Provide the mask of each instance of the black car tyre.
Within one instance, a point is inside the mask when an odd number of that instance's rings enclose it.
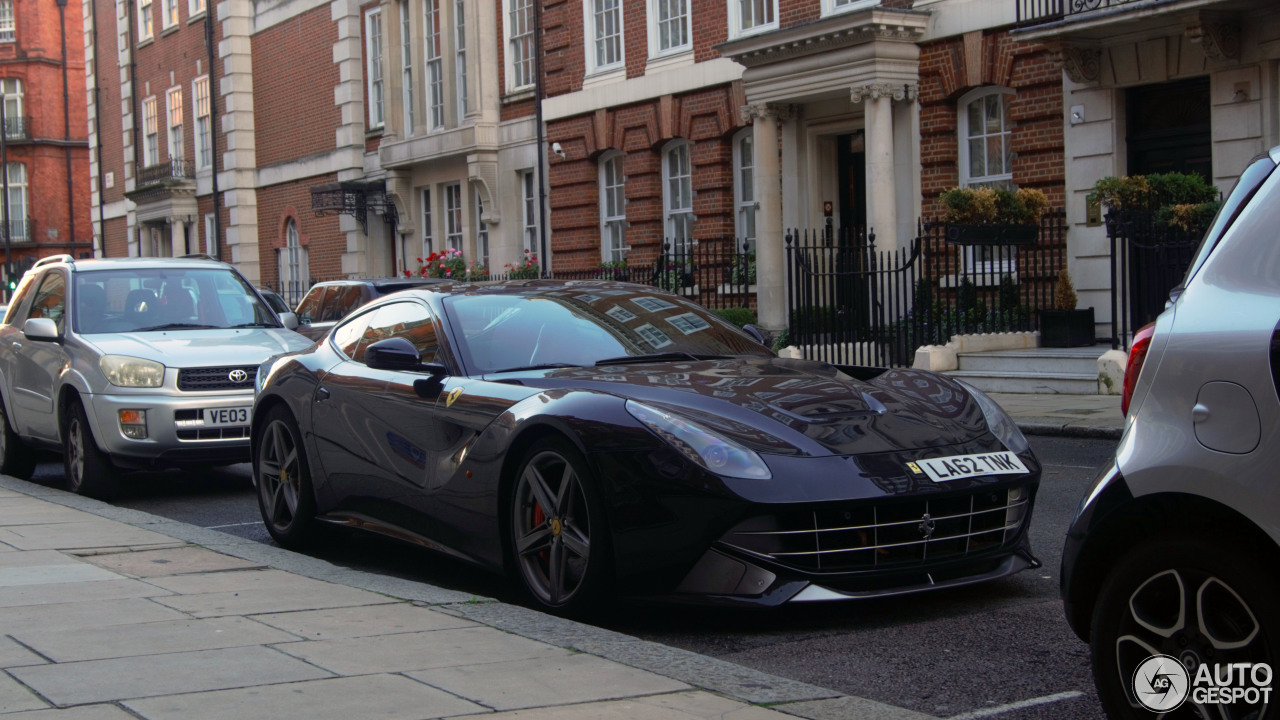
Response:
[[[315,501],[307,457],[296,422],[286,408],[278,405],[267,413],[264,428],[257,444],[257,452],[254,462],[255,481],[261,515],[268,532],[282,546],[293,549],[303,548],[313,540],[316,532]]]
[[[596,486],[584,458],[569,442],[561,438],[547,438],[537,442],[526,452],[513,487],[509,511],[512,555],[524,588],[533,601],[546,610],[564,614],[579,614],[599,601],[609,586],[609,536]]]
[[[1258,563],[1256,557],[1249,554],[1246,540],[1233,544],[1217,539],[1181,533],[1158,535],[1131,549],[1121,558],[1102,585],[1091,625],[1091,647],[1095,681],[1102,704],[1111,718],[1153,718],[1153,712],[1140,704],[1133,690],[1134,672],[1150,656],[1164,654],[1182,661],[1193,681],[1199,664],[1215,665],[1240,662],[1277,664],[1280,645],[1280,586],[1273,569]],[[1179,718],[1211,717],[1229,720],[1270,716],[1265,705],[1243,703],[1227,706],[1200,706],[1189,696],[1179,708],[1158,717]]]
[[[26,446],[19,437],[12,429],[4,404],[0,400],[0,423],[2,427],[0,431],[0,473],[24,480],[30,479],[36,466],[36,458],[34,450]]]
[[[118,472],[111,462],[109,456],[97,447],[84,407],[76,400],[71,402],[63,422],[63,434],[65,481],[67,489],[71,492],[104,500],[113,496],[117,489]]]

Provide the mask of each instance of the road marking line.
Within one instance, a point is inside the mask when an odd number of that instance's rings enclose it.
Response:
[[[1046,696],[1016,702],[1000,706],[982,709],[952,716],[947,720],[974,720],[994,716],[1008,712],[1070,699],[1083,696],[1083,691],[1067,691]]]
[[[230,524],[215,526],[207,526],[206,529],[218,529],[236,527],[255,525],[260,525],[263,523],[260,521],[253,521],[255,522],[250,522]]]

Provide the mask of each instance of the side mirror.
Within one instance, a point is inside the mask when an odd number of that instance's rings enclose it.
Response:
[[[743,330],[753,337],[757,342],[768,347],[770,343],[767,340],[762,330],[754,324],[748,324],[743,326]]]
[[[49,318],[33,318],[26,321],[23,328],[24,335],[27,339],[35,341],[56,341],[59,339],[57,327],[55,321]]]
[[[279,316],[285,328],[296,331],[299,326],[299,321],[297,315],[292,312],[281,312]]]
[[[417,348],[408,339],[401,337],[393,337],[370,344],[365,351],[365,364],[369,367],[375,369],[399,371],[426,372],[435,377],[447,374],[447,368],[441,363],[422,363]]]

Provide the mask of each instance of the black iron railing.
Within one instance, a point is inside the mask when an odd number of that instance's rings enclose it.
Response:
[[[191,163],[182,158],[170,158],[169,160],[142,168],[138,170],[138,182],[140,186],[163,182],[169,180],[187,180],[195,178]]]
[[[1155,319],[1163,310],[1172,290],[1182,283],[1203,235],[1200,229],[1185,229],[1158,221],[1155,210],[1112,211],[1107,213],[1105,220],[1111,251],[1111,315],[1113,348],[1127,350],[1133,332]]]
[[[1017,0],[1017,26],[1037,25],[1060,20],[1073,16],[1138,3],[1153,4],[1153,0]]]
[[[6,141],[22,141],[31,139],[31,118],[27,116],[12,117],[6,116],[4,122],[4,133]]]

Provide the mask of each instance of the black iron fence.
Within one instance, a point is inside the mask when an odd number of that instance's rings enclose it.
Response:
[[[936,223],[921,223],[917,237],[906,247],[877,249],[875,236],[855,229],[834,234],[824,231],[792,231],[787,237],[789,344],[797,346],[807,358],[840,363],[903,366],[912,364],[916,347],[945,343],[956,334],[1039,330],[1039,310],[1052,308],[1057,273],[1066,263],[1066,228],[1064,211],[1049,212],[1032,232],[992,232],[990,228],[965,228]]]
[[[1137,2],[1143,0],[1017,0],[1017,24],[1021,26],[1034,25],[1057,21],[1071,16],[1115,7]]]
[[[138,185],[146,185],[176,179],[193,179],[194,175],[192,164],[182,158],[172,158],[157,164],[143,167],[138,170]]]
[[[1156,212],[1151,210],[1112,211],[1107,213],[1105,220],[1111,251],[1111,299],[1112,347],[1127,349],[1133,332],[1155,319],[1163,310],[1172,290],[1182,282],[1204,233],[1199,229],[1186,229],[1157,221]]]

